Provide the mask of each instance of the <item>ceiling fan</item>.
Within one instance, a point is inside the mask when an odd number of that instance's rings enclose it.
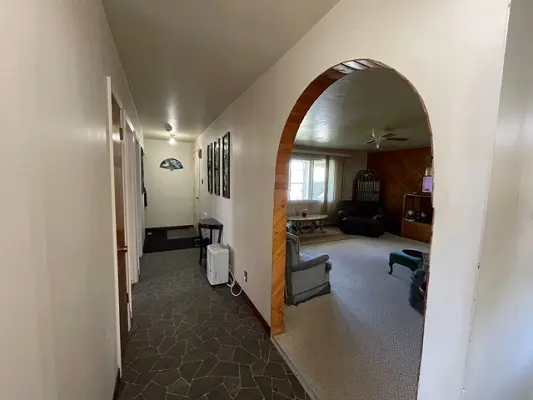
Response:
[[[391,131],[387,132],[383,130],[382,129],[381,134],[376,134],[376,130],[374,128],[372,131],[372,139],[365,142],[364,143],[365,145],[375,143],[375,149],[378,150],[380,149],[380,146],[383,141],[393,141],[404,142],[409,140],[408,138],[400,137],[396,137],[397,134]]]

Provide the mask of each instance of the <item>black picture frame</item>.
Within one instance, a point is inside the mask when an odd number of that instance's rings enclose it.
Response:
[[[230,132],[228,132],[223,136],[222,143],[222,195],[226,198],[230,199],[230,161],[231,147]]]
[[[208,193],[213,193],[213,146],[214,145],[210,144],[207,147],[207,175]]]
[[[214,194],[216,195],[220,195],[220,173],[221,145],[221,140],[219,137],[214,143],[214,185],[213,183],[214,189]]]

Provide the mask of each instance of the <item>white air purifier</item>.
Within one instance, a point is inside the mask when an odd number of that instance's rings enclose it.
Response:
[[[229,249],[221,244],[212,244],[207,246],[207,278],[209,283],[213,286],[227,283],[229,278]]]

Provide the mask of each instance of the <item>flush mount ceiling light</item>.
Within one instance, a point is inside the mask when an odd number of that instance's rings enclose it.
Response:
[[[170,135],[169,144],[174,145],[176,144],[176,140],[174,138],[175,135],[171,133]]]

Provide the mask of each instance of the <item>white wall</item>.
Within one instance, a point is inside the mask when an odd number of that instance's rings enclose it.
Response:
[[[234,243],[233,205],[236,200],[234,191],[237,186],[235,181],[240,175],[233,163],[236,155],[235,144],[233,133],[231,134],[230,157],[230,199],[222,197],[222,173],[220,179],[220,196],[208,193],[208,189],[207,180],[208,176],[207,171],[207,145],[212,143],[219,137],[221,138],[227,131],[214,132],[209,138],[209,142],[207,136],[203,135],[194,143],[194,150],[202,149],[203,158],[200,161],[200,200],[198,201],[200,218],[214,217],[223,224],[222,243],[229,244]],[[233,249],[230,245],[230,264],[234,265],[233,253]],[[240,273],[241,277],[244,269],[241,269]]]
[[[358,172],[367,168],[367,152],[351,152],[350,158],[345,159],[343,174],[341,200],[352,200],[353,190],[353,182]]]
[[[113,245],[110,161],[106,139],[107,108],[106,76],[111,75],[117,93],[134,123],[139,128],[127,86],[100,1],[80,0],[75,2],[26,0],[3,0],[0,16],[0,52],[2,56],[0,79],[0,121],[1,129],[0,163],[2,226],[0,233],[1,272],[3,277],[0,281],[0,354],[0,399],[28,400],[111,399],[117,371]]]
[[[419,393],[419,400],[458,400],[462,393],[476,279],[496,124],[506,32],[508,0],[374,0],[343,0],[235,102],[202,135],[196,142],[204,151],[208,143],[226,131],[232,131],[232,200],[205,195],[207,185],[203,185],[202,208],[225,223],[226,241],[232,247],[237,280],[243,285],[242,270],[248,270],[248,282],[243,288],[264,317],[270,321],[273,194],[276,156],[282,129],[293,105],[306,86],[324,70],[342,61],[359,57],[376,59],[395,68],[407,77],[420,93],[428,110],[434,139],[435,193],[435,216],[432,252],[432,267]]]
[[[144,144],[145,155],[144,160],[145,184],[148,196],[148,205],[145,209],[146,215],[146,228],[193,225],[193,178],[194,174],[193,151],[193,143],[183,142],[178,142],[174,145],[170,145],[168,141],[145,139]],[[171,171],[159,167],[162,160],[173,156],[182,163],[184,169]]]
[[[503,85],[498,118],[498,128],[491,174],[491,181],[480,264],[480,269],[466,379],[465,399],[498,400],[502,399],[511,400],[533,399],[533,263],[533,187],[531,179],[533,172],[533,54],[531,50],[533,3],[529,0],[512,0],[509,29],[503,76]]]

